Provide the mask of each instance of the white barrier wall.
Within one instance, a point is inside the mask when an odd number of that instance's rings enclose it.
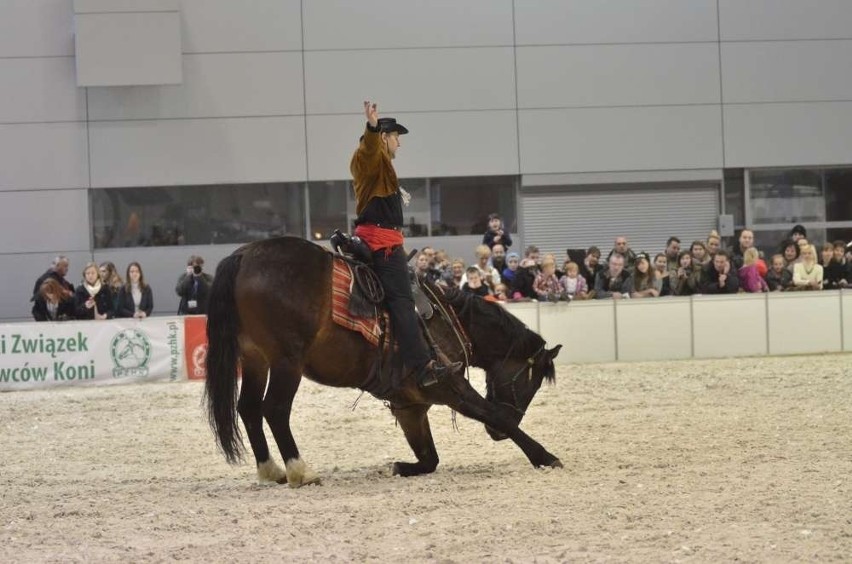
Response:
[[[757,294],[740,294],[728,296],[701,296],[620,301],[606,300],[579,301],[570,304],[534,303],[506,304],[507,309],[544,337],[550,347],[560,343],[564,347],[557,360],[558,364],[627,361],[664,360],[836,352],[852,352],[852,291],[840,291]]]

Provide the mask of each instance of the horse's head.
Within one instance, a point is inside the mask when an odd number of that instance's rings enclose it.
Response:
[[[536,352],[525,358],[508,357],[486,369],[487,399],[506,408],[507,416],[512,418],[515,423],[520,423],[529,405],[545,380],[551,382],[555,381],[555,370],[554,361],[561,348],[561,344],[548,350],[543,343]],[[486,425],[486,430],[494,440],[504,440],[506,435],[493,429]]]

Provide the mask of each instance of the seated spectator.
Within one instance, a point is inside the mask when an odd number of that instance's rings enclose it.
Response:
[[[738,269],[738,276],[740,280],[740,287],[746,292],[753,293],[768,292],[768,286],[765,280],[759,273],[757,263],[759,256],[757,249],[753,247],[746,250],[743,256],[743,266]]]
[[[111,291],[109,286],[101,281],[98,265],[92,262],[85,265],[82,282],[77,288],[75,294],[75,318],[82,320],[101,320],[113,318],[114,314],[113,306],[114,302]]]
[[[442,281],[445,286],[452,288],[461,288],[463,279],[465,274],[466,265],[463,259],[457,258],[452,260],[450,267],[444,273],[442,277]]]
[[[595,284],[595,299],[625,299],[629,298],[633,290],[633,279],[631,275],[625,268],[625,256],[619,253],[611,253],[608,262],[608,268],[598,273]]]
[[[461,289],[464,292],[473,294],[481,297],[485,297],[491,294],[487,286],[483,283],[480,271],[476,266],[471,266],[467,268],[465,273],[466,281],[462,284]]]
[[[50,268],[37,279],[34,286],[30,301],[35,301],[38,295],[44,281],[48,279],[53,279],[57,281],[62,288],[66,289],[69,293],[73,294],[75,290],[74,286],[65,279],[69,268],[69,259],[63,255],[59,255],[54,258]]]
[[[502,277],[502,273],[506,266],[506,251],[502,244],[497,243],[492,247],[491,252],[490,266]]]
[[[719,234],[716,230],[711,230],[706,241],[707,256],[707,260],[705,264],[709,263],[721,247],[721,238]]]
[[[569,261],[565,266],[565,274],[559,280],[563,293],[571,299],[579,299],[583,300],[589,298],[588,286],[584,277],[579,274],[579,265],[573,261]]]
[[[507,254],[506,266],[501,273],[501,279],[510,289],[514,281],[514,277],[520,263],[520,258],[518,253],[512,252]]]
[[[659,296],[666,296],[672,294],[672,288],[671,284],[673,280],[674,273],[669,271],[668,266],[668,260],[665,253],[658,253],[654,259],[655,287],[659,293]]]
[[[739,290],[739,281],[736,270],[732,268],[728,252],[720,248],[714,256],[713,261],[706,266],[702,274],[702,281],[701,292],[705,294],[736,294]]]
[[[635,266],[633,276],[633,290],[631,293],[631,298],[659,297],[659,291],[656,287],[656,280],[655,269],[651,268],[649,257],[646,253],[639,253],[636,257]]]
[[[179,278],[175,290],[177,294],[181,298],[178,310],[178,315],[193,315],[206,314],[210,289],[213,281],[213,276],[203,271],[204,260],[201,256],[191,255],[187,261],[186,271]]]
[[[537,295],[534,288],[535,279],[539,272],[539,248],[531,244],[525,251],[525,257],[520,263],[518,269],[516,270],[511,290],[513,299],[527,298],[530,299],[537,299]]]
[[[672,286],[672,294],[678,296],[688,296],[697,293],[700,286],[700,272],[705,267],[696,261],[689,251],[684,251],[679,254],[678,261],[678,268],[672,276],[671,284]]]
[[[496,213],[489,214],[488,230],[484,233],[482,243],[491,249],[496,244],[502,244],[506,251],[513,243],[510,234],[506,231],[500,215]]]
[[[490,265],[491,251],[487,246],[483,244],[476,247],[475,255],[476,253],[477,262],[473,266],[479,269],[482,281],[488,286],[489,292],[501,281],[500,275],[498,271]],[[466,283],[466,277],[463,277],[462,284]]]
[[[117,314],[119,310],[119,295],[124,283],[117,271],[114,263],[107,261],[102,263],[99,268],[102,283],[107,285],[110,289],[113,300],[113,311]]]
[[[64,287],[53,277],[48,277],[43,281],[35,298],[32,310],[32,314],[35,321],[62,321],[74,319],[75,315],[73,294],[68,289]]]
[[[430,256],[421,251],[417,256],[414,269],[415,273],[430,282],[435,283],[441,278],[441,273],[431,265]]]
[[[790,239],[784,241],[781,246],[781,253],[785,261],[785,266],[792,275],[792,273],[795,263],[799,262],[800,251],[798,246],[795,241]]]
[[[824,276],[822,266],[817,263],[815,248],[810,244],[800,247],[800,253],[801,262],[795,264],[793,272],[793,289],[802,290],[822,290]],[[804,239],[798,240],[803,242]]]
[[[582,263],[578,265],[580,269],[580,274],[586,281],[587,287],[592,290],[594,289],[597,274],[604,268],[600,263],[601,252],[597,246],[591,246],[587,251]]]
[[[670,271],[676,271],[677,267],[677,258],[680,252],[681,240],[677,237],[673,236],[668,238],[664,254],[665,254],[667,261],[667,269]],[[636,281],[634,280],[634,285]]]
[[[623,256],[625,260],[624,268],[632,272],[635,261],[636,255],[629,247],[627,238],[623,236],[617,236],[614,242],[614,245],[607,258],[607,263],[613,254],[619,254]]]
[[[548,255],[542,260],[540,272],[536,276],[533,285],[536,296],[539,301],[558,301],[562,299],[570,299],[563,294],[563,290],[555,273],[556,267],[554,255]]]
[[[700,269],[704,267],[711,259],[708,253],[707,248],[704,242],[697,240],[692,242],[690,249],[690,253],[693,261],[693,266]],[[678,261],[678,267],[680,267],[679,260]]]
[[[771,266],[765,277],[769,291],[784,291],[792,285],[792,273],[787,267],[785,259],[782,254],[777,254],[772,257]]]
[[[145,281],[141,266],[138,262],[132,262],[127,266],[126,277],[126,283],[120,288],[118,301],[119,305],[117,317],[143,319],[150,316],[153,310],[153,297],[151,288]]]

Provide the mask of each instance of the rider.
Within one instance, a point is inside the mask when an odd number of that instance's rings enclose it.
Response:
[[[393,118],[379,118],[376,104],[365,100],[364,109],[367,120],[366,130],[352,158],[350,165],[356,201],[356,234],[368,245],[372,253],[372,267],[380,280],[385,292],[385,301],[405,366],[415,373],[419,387],[432,386],[451,374],[460,374],[464,364],[457,362],[445,366],[431,359],[428,347],[418,326],[410,284],[402,231],[403,219],[402,205],[410,196],[400,188],[392,162],[400,145],[399,136],[409,132]],[[393,385],[397,389],[401,385],[395,381]]]

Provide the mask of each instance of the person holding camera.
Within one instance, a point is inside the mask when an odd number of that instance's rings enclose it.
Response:
[[[176,293],[181,298],[178,310],[178,315],[195,315],[207,313],[208,297],[213,280],[213,276],[203,271],[204,260],[201,256],[191,255],[187,262],[186,272],[179,277],[176,287]]]

